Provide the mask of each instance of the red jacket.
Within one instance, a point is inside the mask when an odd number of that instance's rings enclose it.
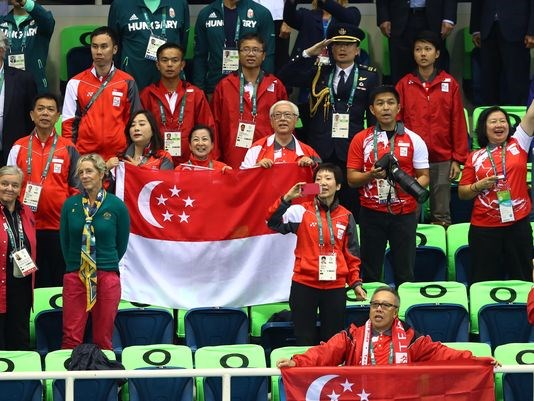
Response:
[[[336,280],[328,281],[319,281],[319,264],[320,250],[317,219],[315,206],[316,200],[292,206],[279,198],[269,209],[268,227],[283,234],[292,233],[297,234],[297,242],[295,250],[295,260],[294,271],[292,280],[304,285],[320,289],[327,289],[344,288],[346,284],[352,287],[361,282],[360,273],[359,245],[357,239],[355,221],[351,213],[336,201],[330,206],[330,211],[335,240],[334,249],[331,248],[325,206],[319,204],[324,240],[324,252],[336,252]]]
[[[6,229],[0,229],[0,313],[6,313],[7,309],[6,299],[7,283],[7,278],[6,274],[9,238]],[[31,249],[31,258],[35,263],[36,257],[36,242],[35,221],[34,216],[30,208],[27,206],[20,204],[20,214],[24,231],[29,241]],[[3,228],[7,223],[4,213],[4,206],[0,205],[1,217],[3,221]],[[32,275],[32,289],[33,289],[35,278],[35,272]]]
[[[239,167],[248,149],[235,146],[240,118],[247,122],[252,122],[252,104],[249,96],[244,96],[244,114],[240,117],[240,102],[239,95],[240,79],[238,73],[232,73],[221,80],[217,85],[214,92],[211,105],[217,129],[217,143],[221,154],[219,159],[235,169]],[[255,120],[255,129],[253,143],[264,137],[272,134],[269,112],[271,106],[278,101],[287,99],[287,92],[282,82],[272,74],[265,74],[257,90],[257,114]]]
[[[293,359],[298,367],[315,366],[337,366],[343,364],[346,366],[359,366],[361,359],[363,347],[363,341],[365,333],[365,325],[357,327],[352,323],[349,328],[338,333],[325,343],[310,348],[305,353],[293,356]],[[471,351],[461,351],[453,349],[443,345],[439,342],[433,342],[429,336],[422,336],[417,333],[407,324],[403,323],[409,344],[408,349],[408,363],[414,362],[454,360],[461,359],[469,359],[473,358]],[[385,347],[386,351],[389,352],[389,347]],[[377,354],[377,362],[381,362],[380,361]]]
[[[168,101],[165,95],[167,91],[161,82],[155,83],[143,89],[140,96],[142,105],[144,109],[150,110],[158,122],[162,138],[164,138],[164,133],[168,131],[173,132],[181,131],[181,156],[173,158],[175,165],[186,162],[189,158],[190,153],[188,137],[192,128],[197,124],[202,124],[210,127],[215,131],[215,124],[209,104],[202,90],[186,81],[181,81],[178,86],[177,91],[178,96],[175,107],[174,112],[171,112]],[[181,104],[183,97],[186,92],[187,94],[182,124],[180,125],[179,120]],[[160,104],[163,106],[166,124],[163,124],[161,115]],[[218,150],[214,148],[213,155],[217,158]]]
[[[96,75],[94,66],[76,75],[68,82],[66,90],[62,113],[63,118],[62,127],[62,136],[72,140],[80,154],[98,153],[106,160],[123,152],[126,147],[126,142],[125,128],[132,113],[140,109],[139,95],[136,83],[130,75],[113,67],[111,71],[115,71],[113,77],[85,115],[81,116],[83,111],[91,99],[93,94],[97,92],[103,82]]]
[[[76,166],[79,156],[78,152],[70,140],[58,136],[56,146],[46,179],[44,181],[37,209],[35,213],[36,229],[41,230],[59,230],[61,208],[65,200],[70,196],[78,192],[77,186],[78,182],[76,171]],[[39,183],[50,153],[54,136],[49,137],[43,147],[37,135],[33,134],[32,144],[31,177],[27,175],[27,161],[30,135],[16,141],[9,154],[7,164],[19,166],[25,174],[21,189],[20,200],[24,198],[26,186],[28,179],[33,183]]]
[[[405,126],[422,137],[428,148],[430,162],[438,162],[454,160],[462,164],[465,163],[468,153],[468,135],[462,99],[461,89],[455,78],[441,70],[430,83],[422,83],[418,76],[410,72],[397,83],[396,88],[401,98],[401,110],[397,117],[400,121],[404,121]]]

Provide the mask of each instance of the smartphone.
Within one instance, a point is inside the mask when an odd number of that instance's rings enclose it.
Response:
[[[320,185],[317,183],[307,183],[302,186],[302,194],[303,196],[310,195],[316,195],[320,193]]]

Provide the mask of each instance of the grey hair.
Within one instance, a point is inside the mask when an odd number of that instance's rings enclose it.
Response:
[[[279,106],[282,105],[287,105],[291,107],[294,114],[298,117],[299,115],[299,110],[297,106],[292,102],[287,100],[280,100],[273,104],[270,109],[269,114],[270,117],[273,117],[275,109]]]
[[[87,161],[91,162],[99,173],[104,174],[106,171],[106,164],[104,160],[99,154],[94,153],[90,154],[87,154],[79,157],[77,164],[76,169],[78,172],[82,163]]]
[[[0,168],[0,177],[7,175],[17,175],[19,178],[21,184],[24,178],[24,174],[22,170],[17,166],[13,165],[14,166],[4,166]]]
[[[2,30],[0,30],[0,49],[6,50],[9,48],[9,44],[8,40],[6,36]]]

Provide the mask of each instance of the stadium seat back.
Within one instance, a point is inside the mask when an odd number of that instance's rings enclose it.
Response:
[[[116,379],[85,379],[83,380],[76,380],[74,383],[74,399],[77,401],[117,401],[117,393],[118,391]],[[52,385],[53,393],[53,401],[65,401],[65,380],[54,380]]]
[[[293,355],[303,353],[310,347],[306,346],[289,346],[275,349],[271,352],[270,357],[270,366],[275,367],[278,360],[282,358],[291,358]],[[279,385],[281,378],[280,376],[271,376],[271,401],[280,401],[280,389]]]
[[[451,348],[459,350],[468,350],[472,352],[474,356],[481,357],[492,357],[492,352],[491,348],[488,344],[484,343],[476,342],[444,342],[443,344]]]
[[[503,400],[504,394],[504,401],[518,401],[534,399],[532,391],[533,386],[531,373],[497,373],[495,376],[496,394],[498,399]],[[534,365],[534,343],[511,343],[496,347],[494,351],[494,357],[503,365]]]
[[[264,350],[261,346],[254,344],[237,344],[235,345],[209,346],[200,348],[195,352],[194,357],[195,368],[266,368],[266,362]],[[236,377],[232,379],[232,400],[256,400],[255,395],[258,394],[261,399],[265,400],[267,396],[267,376],[258,381],[254,380],[250,382],[237,380],[241,378]],[[208,398],[204,399],[204,378],[196,377],[197,401],[204,401],[211,400],[216,396],[219,385],[217,381],[210,380],[208,391]],[[241,385],[253,391],[255,389],[254,397],[249,395],[245,398],[237,398],[242,396],[240,390]]]
[[[514,303],[512,304],[504,303],[492,304],[482,306],[479,311],[478,318],[480,342],[488,343],[493,349],[500,345],[511,343],[525,342],[534,341],[534,327],[529,324],[527,317],[526,304],[522,303]]]
[[[445,342],[446,341],[457,341],[466,342],[469,338],[469,315],[467,309],[461,305],[455,304],[447,304],[431,305],[412,305],[406,310],[405,319],[407,323],[421,333],[429,336],[435,341]]]
[[[261,332],[262,326],[269,321],[273,314],[280,312],[284,310],[289,310],[289,306],[288,302],[281,302],[277,303],[274,303],[258,305],[254,305],[250,307],[250,313],[251,335],[253,337],[261,337]]]
[[[41,401],[43,394],[42,384],[40,380],[10,380],[0,382],[0,400],[5,401]],[[41,371],[41,359],[39,353],[32,351],[0,351],[0,372],[36,372]]]
[[[168,378],[130,378],[128,381],[128,387],[129,401],[149,401],[153,400],[164,401],[194,401],[194,385],[192,377],[170,377]],[[178,367],[167,366],[163,367],[151,367],[137,368],[141,370],[166,369],[181,369]]]
[[[239,344],[245,344],[249,342],[249,323],[247,314],[242,309],[234,308],[193,308],[186,313],[184,322],[185,326],[185,343],[195,352],[199,347],[220,345]]]
[[[43,288],[36,288],[34,291],[34,303],[33,308],[30,312],[30,343],[33,347],[35,344],[35,318],[38,313],[46,310],[61,309],[62,307],[62,287],[45,287]]]
[[[470,223],[457,223],[449,226],[446,233],[447,243],[448,267],[448,280],[451,281],[463,282],[465,284],[463,281],[458,279],[458,273],[456,272],[455,259],[455,255],[458,249],[465,246],[468,246],[468,234]]]
[[[469,293],[469,306],[471,325],[471,333],[475,334],[479,334],[479,328],[478,317],[479,311],[484,305],[493,304],[501,304],[526,303],[529,292],[532,286],[531,282],[516,280],[505,280],[503,281],[487,281],[474,283],[470,286]]]

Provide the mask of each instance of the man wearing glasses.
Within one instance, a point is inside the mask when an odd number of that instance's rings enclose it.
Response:
[[[248,149],[258,140],[272,134],[269,111],[272,105],[278,101],[287,99],[286,89],[280,80],[273,75],[264,72],[261,66],[266,57],[264,41],[259,35],[244,35],[239,42],[239,69],[222,79],[217,85],[214,92],[211,105],[216,126],[216,144],[220,152],[220,160],[234,168],[238,168],[243,160]]]
[[[276,163],[280,163],[297,162],[299,166],[313,166],[320,162],[320,158],[313,148],[297,140],[293,133],[298,117],[298,108],[293,102],[282,100],[275,103],[270,110],[271,123],[274,133],[255,142],[247,152],[245,158],[241,164],[241,169],[256,167],[270,168]]]
[[[318,346],[312,347],[302,354],[295,355],[290,359],[284,358],[277,361],[277,367],[338,366],[342,364],[346,366],[356,366],[398,364],[404,364],[413,362],[455,360],[462,359],[488,359],[474,357],[470,351],[461,351],[452,349],[438,342],[432,341],[430,337],[421,335],[404,322],[398,319],[398,312],[400,301],[397,291],[388,286],[384,286],[376,289],[371,300],[369,318],[364,325],[358,327],[353,324],[347,329],[340,332],[332,337],[329,341]],[[496,360],[491,359],[496,364]]]

